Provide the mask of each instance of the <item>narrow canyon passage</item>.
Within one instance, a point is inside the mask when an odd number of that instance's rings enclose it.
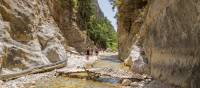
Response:
[[[200,88],[200,0],[0,0],[0,88]],[[101,52],[98,57],[93,54]]]

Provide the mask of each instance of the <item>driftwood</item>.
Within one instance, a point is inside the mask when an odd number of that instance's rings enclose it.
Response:
[[[145,77],[139,74],[134,73],[121,70],[116,70],[109,68],[93,68],[89,69],[81,68],[65,68],[63,69],[57,70],[58,75],[59,74],[62,74],[69,75],[73,73],[88,73],[89,76],[98,76],[96,77],[103,76],[107,76],[115,78],[126,79],[136,79],[140,80],[145,79]]]
[[[66,66],[67,60],[62,60],[64,61],[59,61],[55,63],[49,64],[50,65],[37,66],[33,68],[28,69],[24,71],[16,73],[3,75],[0,75],[0,80],[8,80],[15,79],[21,77],[25,75],[33,74],[37,73],[44,72],[56,69],[57,68],[61,68],[65,66]]]
[[[80,53],[74,52],[70,50],[65,49],[67,50],[65,51],[75,55],[80,55]]]

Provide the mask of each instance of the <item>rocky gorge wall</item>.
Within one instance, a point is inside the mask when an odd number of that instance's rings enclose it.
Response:
[[[57,62],[62,60],[66,60],[68,58],[67,54],[65,50],[73,46],[77,51],[83,51],[87,45],[91,45],[92,41],[88,37],[85,32],[77,25],[79,20],[77,16],[75,8],[77,0],[0,0],[0,58],[2,65],[2,69],[1,74],[6,74],[14,72],[19,72],[31,68],[35,66],[46,65]]]
[[[141,2],[146,0],[124,0],[119,7],[119,19],[118,17],[119,25],[119,53],[122,52],[120,56],[122,60],[130,56],[131,52],[134,48],[131,46],[138,45],[145,49],[144,50],[146,54],[147,58],[147,63],[149,67],[150,71],[149,73],[156,79],[169,84],[174,85],[178,87],[189,88],[199,88],[200,74],[199,76],[200,70],[200,46],[199,48],[200,40],[200,28],[199,30],[200,20],[199,18],[200,14],[200,2],[197,0],[148,0],[148,3],[144,7],[135,9],[134,7],[141,6]],[[139,13],[130,14],[141,10],[144,14],[140,26],[134,22],[139,22],[136,20],[140,18]],[[126,18],[130,17],[136,17],[137,19],[131,18],[132,20]],[[138,30],[137,34],[131,33]],[[128,49],[124,47],[128,45]],[[128,13],[123,13],[125,11]],[[129,29],[129,31],[126,30]]]
[[[87,35],[87,29],[85,29],[80,25],[84,25],[79,23],[82,19],[79,16],[80,11],[79,13],[78,7],[79,3],[81,3],[81,1],[79,0],[52,0],[48,5],[50,9],[52,16],[59,27],[62,33],[63,37],[67,40],[66,43],[68,45],[71,47],[75,48],[78,52],[83,52],[86,48],[86,47],[90,45],[90,46],[94,45],[90,38]],[[95,5],[98,6],[98,4],[97,0],[94,0]],[[100,10],[100,8],[94,7],[95,9]],[[84,3],[81,4],[81,5],[83,4],[84,6]],[[52,2],[54,3],[51,3]]]
[[[138,40],[139,36],[138,36],[140,29],[141,28],[143,23],[144,23],[144,19],[146,14],[146,10],[145,8],[147,4],[147,1],[145,0],[133,0],[135,1],[130,0],[122,1],[124,0],[119,0],[121,3],[119,7],[118,8],[119,12],[118,13],[118,29],[119,51],[119,58],[123,60],[124,60],[128,57],[131,52],[132,48],[134,47],[133,44],[136,44],[136,40],[138,45],[141,45],[139,41]]]
[[[43,0],[0,0],[0,42],[0,48],[1,52],[0,57],[2,65],[2,74],[5,74],[13,72],[20,72],[20,71],[34,67],[34,66],[45,65],[57,62],[58,61],[67,59],[67,58],[65,50],[65,46],[64,46],[66,41],[62,34],[62,33],[58,25],[52,15],[49,3],[54,3],[57,1],[55,0],[47,0],[49,1]]]

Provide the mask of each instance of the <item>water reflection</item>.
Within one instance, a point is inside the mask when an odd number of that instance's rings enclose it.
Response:
[[[71,78],[57,77],[59,78],[54,78],[46,80],[42,80],[37,82],[36,88],[119,88],[118,85],[119,84],[114,84],[102,82],[93,81],[89,80],[81,79]]]

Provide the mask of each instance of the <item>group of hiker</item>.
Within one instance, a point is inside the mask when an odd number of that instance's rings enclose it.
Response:
[[[90,56],[94,55],[98,56],[100,51],[101,50],[97,48],[93,48],[87,47],[86,51],[86,55],[87,57],[86,58],[88,61],[89,57]]]

